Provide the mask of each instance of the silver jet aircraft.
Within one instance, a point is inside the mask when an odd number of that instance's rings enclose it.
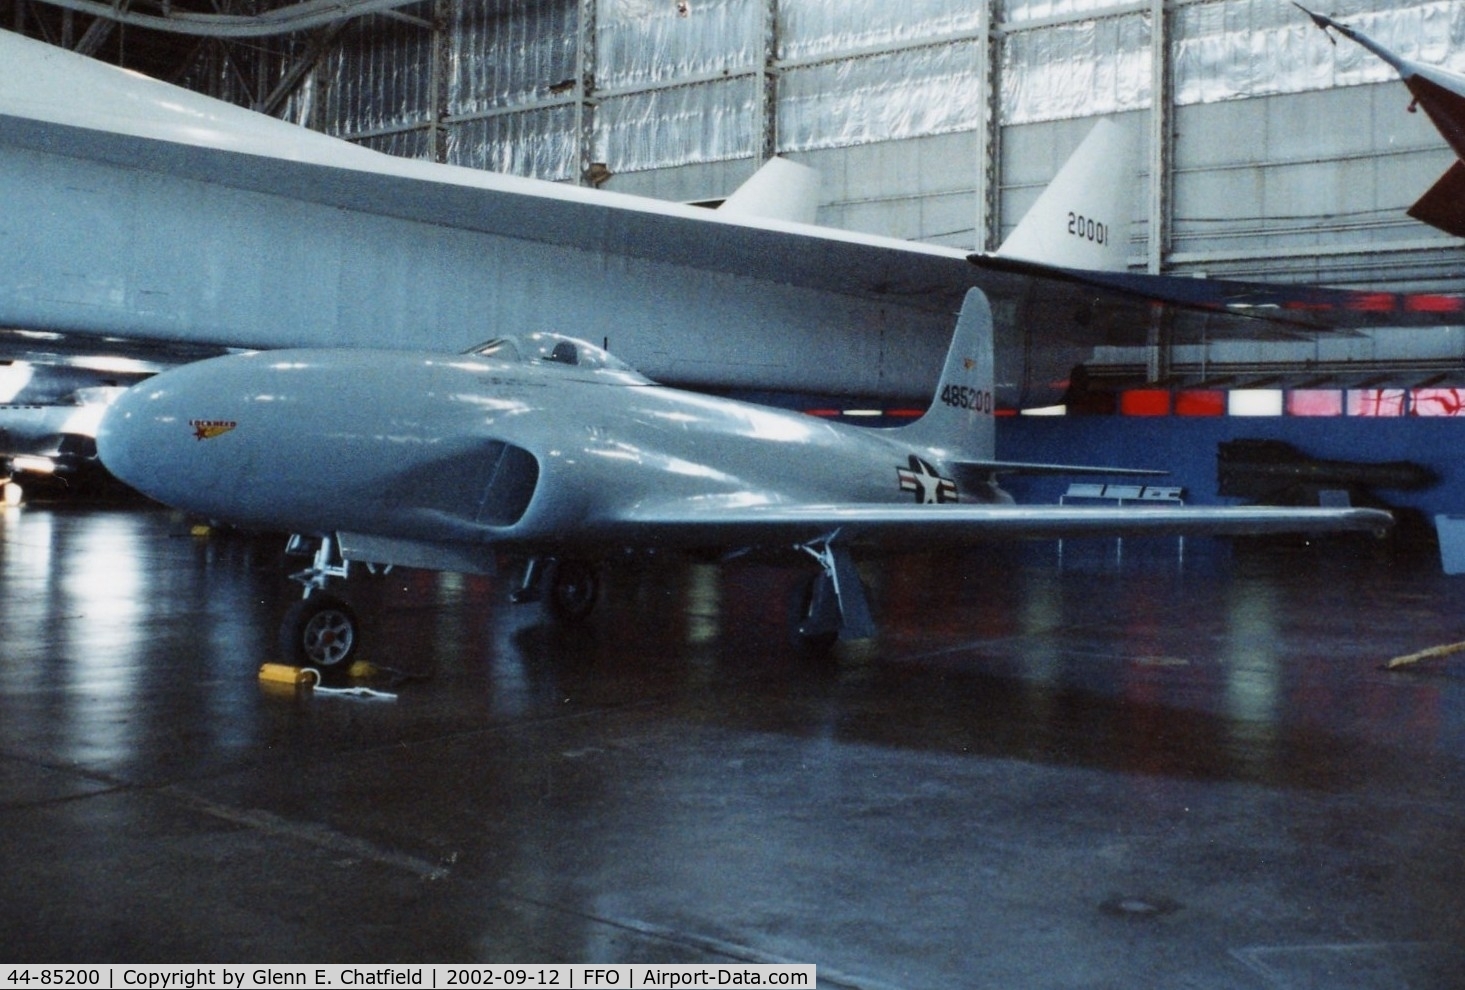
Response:
[[[489,574],[501,557],[527,561],[517,601],[543,600],[559,616],[583,617],[597,598],[597,562],[628,550],[677,550],[732,555],[747,551],[804,553],[818,563],[794,625],[805,644],[826,648],[838,637],[872,636],[875,627],[852,553],[867,548],[904,551],[1005,539],[1112,534],[1251,534],[1284,531],[1382,530],[1392,521],[1380,511],[1246,507],[1088,508],[1014,505],[994,480],[1004,471],[1154,473],[1003,463],[994,460],[992,317],[984,294],[969,291],[928,413],[893,430],[849,427],[794,413],[656,385],[594,345],[545,332],[495,340],[467,354],[337,350],[281,350],[209,359],[165,372],[131,389],[107,411],[97,435],[100,458],[113,474],[163,503],[242,527],[291,531],[293,544],[315,545],[314,565],[296,576],[307,588],[281,628],[282,648],[294,659],[329,668],[347,662],[361,639],[356,615],[344,599],[325,590],[354,561]]]

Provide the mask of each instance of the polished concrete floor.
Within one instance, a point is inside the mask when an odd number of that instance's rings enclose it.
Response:
[[[869,569],[883,634],[818,663],[785,645],[784,598],[798,571],[762,566],[644,565],[621,574],[588,629],[555,629],[532,607],[508,607],[501,582],[414,573],[362,577],[355,593],[373,620],[370,659],[398,673],[372,682],[394,698],[326,694],[262,685],[256,676],[290,596],[276,540],[191,536],[185,521],[151,508],[38,504],[0,516],[0,948],[4,961],[816,962],[822,986],[860,988],[1432,988],[1465,986],[1465,660],[1435,659],[1404,673],[1380,669],[1390,657],[1465,638],[1465,579],[1446,579],[1433,559],[1398,560],[1355,546],[1227,555],[1206,541],[1145,543],[1052,545],[890,561]]]

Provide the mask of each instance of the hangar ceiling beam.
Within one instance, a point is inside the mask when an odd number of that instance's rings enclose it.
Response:
[[[416,4],[422,0],[303,0],[295,5],[251,15],[213,14],[173,11],[165,15],[140,14],[127,9],[125,4],[115,5],[89,0],[36,0],[43,3],[82,13],[104,20],[162,32],[217,38],[262,38],[303,31],[370,14],[393,12],[399,8]]]
[[[89,56],[95,56],[115,28],[117,22],[109,19],[98,18],[93,20],[76,44],[73,49],[77,53]],[[125,13],[130,7],[130,0],[124,0],[112,9]],[[75,12],[66,9],[67,16]]]

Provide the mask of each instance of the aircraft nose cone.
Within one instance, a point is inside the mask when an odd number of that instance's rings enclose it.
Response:
[[[98,456],[103,465],[112,475],[132,487],[152,495],[149,482],[157,476],[158,465],[149,441],[156,427],[155,413],[148,409],[151,394],[157,390],[157,378],[140,383],[121,395],[106,411],[99,423],[96,437]]]
[[[223,423],[196,419],[201,410],[217,410],[222,397],[215,373],[206,361],[162,373],[127,390],[110,406],[97,427],[97,454],[104,467],[122,482],[167,505],[197,511],[208,511],[211,494],[217,487],[216,468],[199,442],[225,431]]]

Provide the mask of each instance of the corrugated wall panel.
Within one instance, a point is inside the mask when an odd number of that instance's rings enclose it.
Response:
[[[517,106],[545,98],[575,75],[578,32],[578,8],[576,0],[521,0],[492,6],[466,2],[454,4],[449,37],[449,82],[447,106],[448,114],[458,116]]]
[[[756,120],[756,91],[752,76],[723,81],[653,90],[603,100],[599,107],[596,124],[595,159],[606,163],[612,172],[625,172],[753,156],[760,128]]]
[[[786,0],[778,8],[779,59],[806,60],[837,56],[849,52],[896,46],[910,42],[977,32],[982,26],[981,4],[970,0],[905,0],[896,4],[885,0],[805,0],[791,3]]]
[[[608,92],[717,74],[748,72],[763,66],[763,20],[761,0],[688,0],[687,12],[683,15],[672,0],[602,0],[597,18],[597,88]]]
[[[840,60],[786,71],[781,78],[778,111],[779,145],[783,152],[798,152],[933,135],[977,128],[981,120],[980,81],[982,46],[975,42],[963,42],[868,57]]]

